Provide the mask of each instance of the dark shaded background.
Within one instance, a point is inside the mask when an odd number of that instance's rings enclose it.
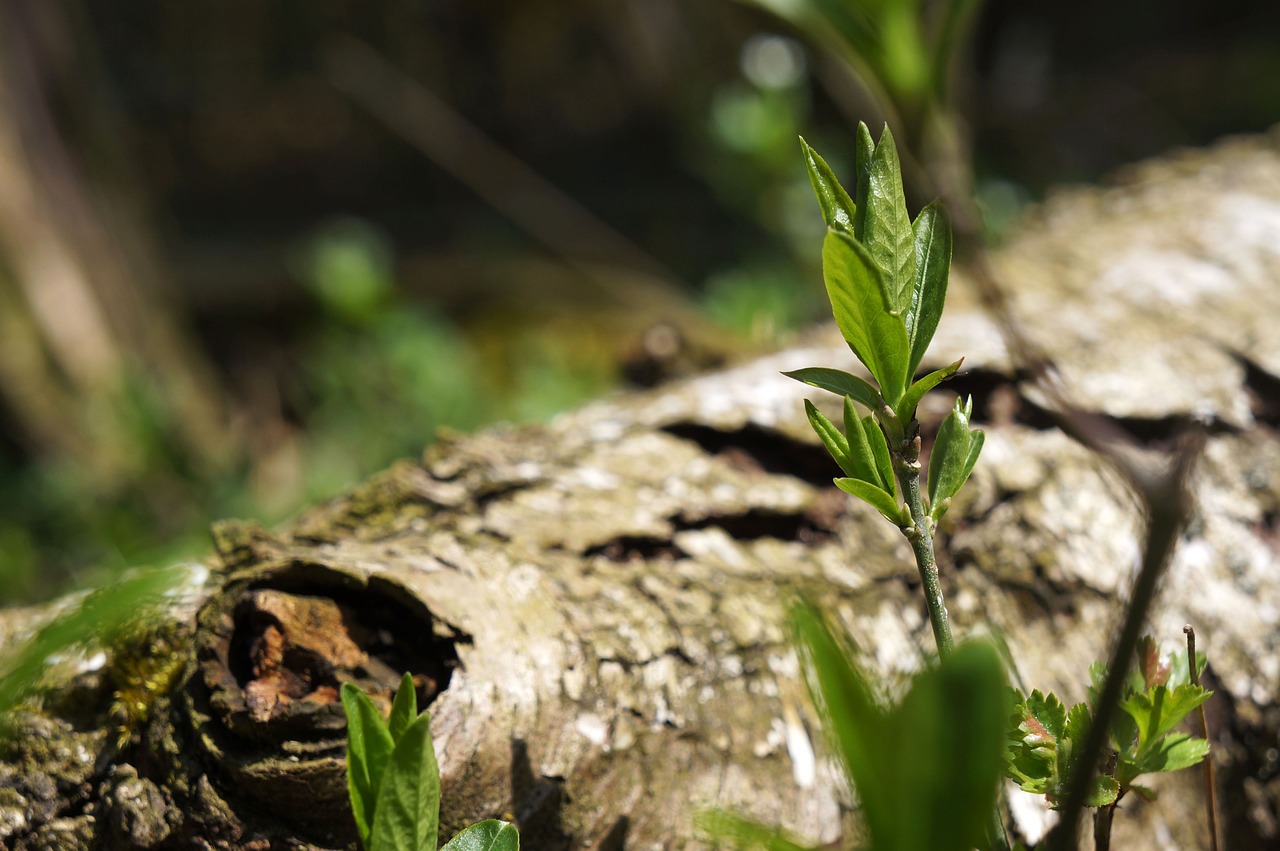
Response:
[[[784,342],[787,332],[824,315],[816,259],[820,225],[794,141],[800,131],[838,166],[849,163],[852,121],[878,122],[873,102],[805,37],[752,6],[723,0],[483,0],[175,3],[9,0],[0,6],[0,603],[40,599],[125,566],[200,551],[207,522],[230,513],[274,521],[429,443],[438,428],[542,417],[613,387],[656,381]],[[1097,181],[1120,165],[1176,147],[1269,127],[1280,114],[1280,6],[1259,2],[993,3],[984,8],[959,83],[975,151],[978,194],[995,241],[1021,206],[1061,181]]]

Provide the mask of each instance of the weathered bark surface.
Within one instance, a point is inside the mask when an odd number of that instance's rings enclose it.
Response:
[[[348,844],[342,768],[343,727],[333,691],[341,678],[386,690],[401,670],[412,670],[431,709],[445,786],[445,831],[480,817],[516,817],[528,848],[701,848],[692,817],[704,806],[734,807],[818,842],[833,840],[854,822],[815,725],[782,624],[782,601],[801,589],[840,612],[875,668],[893,677],[916,667],[931,644],[908,548],[897,531],[829,486],[833,467],[809,432],[800,403],[807,390],[779,375],[780,370],[853,360],[829,332],[809,346],[657,390],[603,401],[539,427],[494,430],[445,441],[271,535],[246,524],[220,524],[206,584],[173,612],[162,646],[186,648],[188,662],[141,730],[117,750],[105,716],[112,683],[102,672],[83,675],[43,711],[21,716],[27,732],[0,765],[0,835],[10,848],[338,848]],[[1276,555],[1280,478],[1280,135],[1143,165],[1115,189],[1064,192],[1037,213],[997,260],[1021,322],[1056,357],[1084,407],[1115,418],[1144,439],[1159,443],[1194,418],[1209,423],[1210,440],[1193,482],[1201,507],[1174,560],[1153,630],[1168,645],[1181,641],[1183,622],[1195,624],[1218,690],[1211,707],[1228,848],[1271,848],[1276,836],[1280,589]],[[960,278],[929,362],[967,355],[966,370],[948,389],[974,394],[989,437],[972,486],[945,518],[944,583],[959,634],[994,627],[1006,635],[1026,684],[1081,700],[1089,662],[1105,655],[1137,553],[1141,518],[1119,478],[1053,428],[1016,381],[999,338]],[[1116,819],[1115,848],[1205,847],[1197,773],[1158,778],[1159,804],[1127,803]],[[1019,825],[1035,830],[1034,801],[1015,791]],[[33,618],[0,613],[0,630],[12,636]],[[925,412],[927,433],[948,406],[937,402]],[[809,743],[819,752],[815,771],[806,769]]]

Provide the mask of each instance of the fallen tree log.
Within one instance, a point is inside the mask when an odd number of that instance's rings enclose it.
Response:
[[[856,819],[816,725],[784,627],[784,601],[800,590],[840,614],[878,672],[892,680],[918,667],[931,644],[908,547],[892,527],[830,486],[834,469],[804,421],[805,388],[778,375],[799,366],[849,364],[853,359],[828,330],[801,347],[655,390],[608,399],[544,424],[448,438],[273,533],[240,521],[214,526],[215,552],[144,637],[99,666],[74,666],[42,706],[19,712],[0,764],[0,841],[12,849],[341,849],[354,843],[345,790],[339,682],[353,679],[385,699],[402,670],[410,670],[432,714],[444,785],[444,836],[473,819],[514,818],[528,848],[703,848],[693,817],[704,807],[731,807],[819,844],[854,834]],[[1276,839],[1280,576],[1276,568],[1280,474],[1280,134],[1168,157],[1128,172],[1114,188],[1063,191],[1036,212],[995,260],[1018,320],[1056,360],[1080,405],[1156,445],[1196,422],[1210,435],[1192,484],[1201,506],[1174,559],[1152,631],[1165,643],[1179,642],[1184,621],[1196,625],[1217,693],[1209,705],[1228,848],[1268,848]],[[1013,367],[995,327],[959,277],[927,366],[967,355],[966,368],[946,389],[973,395],[989,440],[970,489],[944,518],[943,579],[958,634],[994,628],[1006,636],[1025,684],[1082,700],[1089,662],[1104,657],[1139,546],[1141,517],[1119,476],[1053,427]],[[1160,802],[1128,804],[1116,820],[1117,848],[1204,847],[1198,774],[1159,777]],[[0,648],[50,616],[44,611],[0,613]],[[1034,837],[1042,816],[1029,797],[1014,791],[1018,829]],[[124,681],[151,683],[139,710],[119,717]],[[949,407],[939,402],[921,412],[927,435]]]

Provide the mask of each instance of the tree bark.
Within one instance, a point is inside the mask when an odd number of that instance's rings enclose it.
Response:
[[[810,391],[778,374],[796,367],[853,363],[830,329],[799,347],[700,378],[602,401],[545,424],[448,438],[271,534],[245,522],[219,523],[199,588],[174,601],[144,643],[119,649],[104,668],[71,674],[42,708],[23,712],[0,767],[0,837],[12,848],[242,849],[351,847],[342,758],[345,739],[335,684],[350,678],[384,697],[402,670],[412,671],[431,712],[444,783],[443,836],[480,817],[514,818],[528,848],[704,848],[693,819],[705,807],[733,808],[820,844],[857,836],[854,809],[822,741],[784,625],[785,601],[802,592],[840,614],[875,669],[892,683],[919,666],[931,643],[908,546],[895,529],[830,486],[835,469],[809,431],[800,401]],[[1113,189],[1065,191],[1029,216],[1020,234],[995,260],[1018,321],[1055,358],[1078,403],[1157,447],[1194,422],[1208,428],[1208,447],[1193,479],[1201,508],[1175,557],[1151,631],[1172,649],[1192,622],[1210,659],[1211,717],[1227,847],[1266,848],[1275,839],[1278,785],[1266,749],[1278,725],[1280,578],[1275,562],[1280,496],[1280,134],[1170,157],[1132,170]],[[958,636],[995,629],[1007,639],[1023,684],[1082,701],[1090,662],[1105,657],[1137,554],[1141,519],[1119,476],[1051,426],[1032,389],[1021,384],[995,328],[959,275],[927,367],[967,356],[966,369],[946,389],[976,395],[976,418],[989,432],[982,460],[940,532],[941,575]],[[1198,774],[1158,777],[1159,803],[1127,803],[1115,817],[1115,847],[1205,846]],[[141,711],[108,717],[126,659],[155,683]],[[0,648],[48,612],[0,612]],[[1015,791],[1018,832],[1035,839],[1041,818],[1031,797]],[[950,405],[943,397],[921,411],[928,439]]]

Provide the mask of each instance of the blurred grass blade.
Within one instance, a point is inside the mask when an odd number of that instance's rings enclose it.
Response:
[[[105,587],[91,592],[75,607],[46,624],[29,640],[0,661],[0,716],[12,709],[33,692],[53,658],[94,647],[109,649],[122,629],[145,620],[190,571],[185,565],[160,569],[138,570]]]

